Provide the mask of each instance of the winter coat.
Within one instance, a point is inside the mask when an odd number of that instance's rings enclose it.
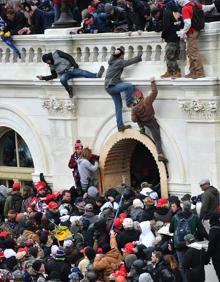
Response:
[[[154,212],[154,216],[156,220],[156,221],[160,221],[164,222],[164,223],[172,221],[171,220],[172,214],[171,210],[167,209],[169,208],[162,207],[160,208],[156,208],[156,211]]]
[[[45,268],[47,274],[50,275],[51,272],[59,270],[60,275],[61,279],[62,282],[68,282],[69,280],[69,278],[68,277],[71,272],[71,270],[70,265],[69,265],[64,261],[53,259],[46,263]]]
[[[125,230],[121,232],[121,233],[117,235],[116,239],[117,239],[118,248],[120,249],[124,247],[126,243],[136,241],[138,241],[141,233],[139,230],[133,229],[131,230]]]
[[[154,266],[151,264],[147,266],[147,272],[149,272],[150,273],[152,278],[154,282],[173,281],[175,281],[167,278],[170,276],[175,276],[168,263],[167,263],[162,259],[155,265]]]
[[[26,230],[24,230],[23,235],[27,241],[27,239],[31,239],[35,242],[39,244],[40,244],[40,240],[39,235],[32,231]]]
[[[152,247],[153,243],[155,239],[155,237],[151,230],[151,226],[149,221],[144,221],[140,223],[141,230],[141,234],[139,240],[139,242],[147,247]]]
[[[110,28],[107,23],[107,14],[102,12],[100,13],[95,13],[93,14],[94,20],[94,29],[97,29],[99,33],[103,33],[112,31],[110,29]]]
[[[125,60],[121,58],[116,58],[113,54],[108,61],[109,67],[108,67],[105,79],[105,87],[106,89],[117,84],[121,82],[121,76],[124,68],[131,65],[139,62],[142,60],[141,56],[138,56],[128,60]]]
[[[20,212],[21,211],[22,201],[22,197],[20,192],[18,191],[12,191],[7,198],[5,202],[4,211],[4,216],[6,217],[8,213],[8,212],[10,209],[14,209],[16,212]]]
[[[14,17],[13,21],[10,21],[6,19],[7,27],[7,28],[11,33],[11,35],[17,35],[19,30],[22,29],[22,28],[27,26],[27,21],[25,17],[23,12],[18,11],[17,13],[16,11],[15,18]]]
[[[122,257],[120,252],[118,249],[118,248],[115,236],[111,234],[110,238],[110,242],[111,250],[108,252],[103,256],[96,256],[93,265],[95,270],[98,271],[104,271],[104,281],[106,282],[110,282],[109,277],[114,271],[112,264],[113,265],[114,265],[116,269],[118,269],[122,260]]]
[[[187,280],[187,282],[204,282],[205,280],[205,272],[204,268],[205,260],[205,253],[203,249],[202,250],[198,250],[194,248],[189,247],[185,253],[183,260],[182,266],[186,274]]]
[[[51,53],[53,61],[54,61],[53,64],[50,65],[51,75],[45,76],[42,77],[43,80],[51,80],[57,78],[57,76],[61,76],[64,72],[70,68],[74,68],[75,69],[79,68],[78,64],[77,64],[72,56],[60,50],[56,50],[53,54]]]
[[[128,8],[126,9],[128,24],[128,29],[129,31],[138,30],[144,30],[146,23],[145,15],[146,16],[150,16],[150,9],[147,3],[145,4],[144,2],[137,0],[133,0],[132,3],[132,8]]]
[[[98,168],[98,164],[96,161],[94,165],[88,160],[86,159],[79,159],[78,161],[77,159],[79,174],[80,174],[80,178],[81,184],[85,185],[89,184],[89,182],[93,177],[94,172],[96,172]]]
[[[202,205],[200,214],[200,218],[205,219],[209,219],[211,213],[215,211],[216,211],[217,208],[219,204],[219,196],[220,198],[219,192],[215,187],[211,186],[209,186],[204,192],[202,196]]]
[[[175,231],[177,230],[178,223],[180,219],[185,218],[185,219],[189,219],[189,225],[190,233],[200,240],[203,240],[203,238],[207,238],[208,240],[208,235],[204,228],[204,227],[196,214],[192,214],[191,212],[183,211],[179,213],[172,217],[171,223],[169,228],[169,232],[172,233],[174,233],[174,247],[179,250],[180,249],[186,249],[186,247],[185,242],[182,242],[181,245],[177,242]],[[192,217],[191,218],[191,219],[188,218]]]
[[[129,217],[134,221],[136,221],[141,222],[143,217],[144,212],[143,208],[139,207],[135,208],[132,208],[130,212],[130,216]]]
[[[183,26],[183,22],[181,18],[176,15],[178,15],[177,12],[172,9],[168,7],[167,6],[164,10],[163,15],[163,30],[161,36],[166,42],[175,42],[179,43],[180,39],[177,35],[176,32],[180,30]],[[172,2],[174,2],[173,0]]]
[[[82,219],[84,219],[88,220],[90,224],[91,224],[99,220],[98,216],[97,216],[92,212],[88,211],[84,213],[82,217]]]
[[[54,22],[54,10],[52,9],[48,11],[44,11],[42,10],[37,8],[35,12],[38,17],[40,20],[42,28],[43,31],[48,28],[51,27]]]
[[[144,98],[136,105],[132,107],[132,113],[131,118],[133,122],[138,122],[142,123],[146,122],[150,120],[154,117],[154,114],[153,103],[156,98],[158,93],[157,88],[155,81],[154,81],[152,82],[151,83],[151,91],[150,95]]]

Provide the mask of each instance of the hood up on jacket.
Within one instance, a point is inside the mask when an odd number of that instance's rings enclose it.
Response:
[[[141,231],[142,232],[139,239],[140,242],[147,247],[148,247],[152,246],[155,239],[155,237],[152,232],[151,230],[150,221],[144,221],[140,223]]]

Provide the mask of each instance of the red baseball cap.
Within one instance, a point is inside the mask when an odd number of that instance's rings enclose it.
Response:
[[[41,181],[37,182],[35,185],[36,190],[37,188],[37,192],[41,191],[41,190],[46,188],[46,186],[45,182]]]
[[[118,229],[120,229],[122,227],[123,219],[121,218],[116,218],[114,221],[114,226]]]
[[[122,248],[122,251],[129,254],[133,254],[134,252],[135,245],[134,242],[129,242],[125,244],[124,248]]]
[[[122,212],[122,213],[119,214],[119,217],[123,219],[127,218],[127,214]]]
[[[164,198],[160,198],[158,201],[158,204],[155,206],[158,208],[162,207],[169,204],[169,203],[168,199]]]
[[[52,201],[48,204],[48,208],[51,209],[57,209],[58,208],[58,204],[56,202]]]

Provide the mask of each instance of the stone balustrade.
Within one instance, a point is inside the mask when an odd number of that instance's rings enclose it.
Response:
[[[138,70],[135,70],[136,76],[141,77],[147,72],[151,71],[155,75],[159,75],[166,69],[166,65],[164,59],[165,48],[166,44],[161,41],[160,34],[152,32],[143,32],[141,36],[134,32],[131,37],[126,33],[86,34],[70,34],[70,29],[56,30],[47,30],[43,35],[32,35],[14,36],[14,40],[21,53],[21,59],[18,59],[11,49],[2,42],[0,44],[0,62],[4,67],[4,72],[1,72],[0,79],[8,77],[15,72],[19,79],[23,76],[27,79],[31,79],[36,74],[43,70],[48,73],[48,68],[41,61],[42,54],[46,52],[52,52],[59,49],[72,54],[75,59],[79,63],[81,68],[85,67],[90,70],[96,70],[101,63],[106,64],[113,51],[118,47],[122,47],[125,51],[125,58],[129,59],[139,54],[142,54],[142,63],[138,65]],[[200,47],[203,58],[207,76],[218,76],[220,73],[218,50],[218,38],[220,31],[220,23],[209,23],[200,38]],[[181,43],[180,63],[183,73],[186,65],[185,43]],[[124,74],[127,77],[133,77],[131,70]],[[22,72],[19,70],[22,66]]]

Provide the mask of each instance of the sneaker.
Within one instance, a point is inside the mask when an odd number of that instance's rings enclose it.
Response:
[[[159,154],[158,155],[158,161],[163,161],[161,162],[167,163],[168,161],[164,155],[165,154],[161,153]]]
[[[74,96],[72,87],[69,87],[68,94],[69,92],[69,98],[73,98],[73,96]]]
[[[131,127],[131,125],[125,125],[127,126],[123,125],[122,127],[118,128],[119,133],[120,132],[124,132],[126,129],[130,129]]]
[[[105,70],[104,66],[101,66],[97,74],[97,78],[102,78],[102,76]]]
[[[164,78],[168,78],[173,76],[173,73],[168,71],[159,77]]]

